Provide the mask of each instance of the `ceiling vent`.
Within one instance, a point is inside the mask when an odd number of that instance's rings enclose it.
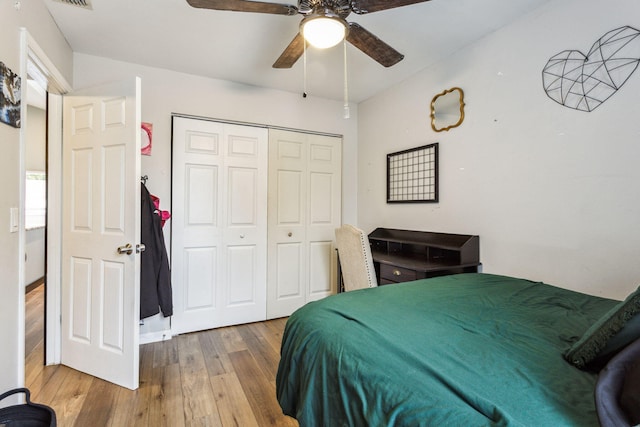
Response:
[[[67,4],[80,7],[85,9],[92,10],[92,8],[90,0],[52,0],[56,2]]]

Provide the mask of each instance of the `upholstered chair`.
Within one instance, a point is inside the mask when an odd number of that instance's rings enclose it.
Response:
[[[377,286],[377,280],[368,238],[366,234],[361,230],[349,224],[345,224],[335,230],[336,241],[345,291]]]

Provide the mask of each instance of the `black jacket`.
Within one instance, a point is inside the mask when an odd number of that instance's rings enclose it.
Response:
[[[156,213],[155,206],[146,187],[142,183],[141,188],[141,242],[147,248],[141,254],[140,301],[140,319],[152,316],[162,311],[165,318],[173,315],[171,280],[169,263],[162,231],[161,217]]]

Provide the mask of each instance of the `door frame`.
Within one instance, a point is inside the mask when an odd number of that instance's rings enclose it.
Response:
[[[60,253],[61,249],[62,199],[62,95],[71,91],[72,87],[27,30],[24,26],[20,29],[21,77],[24,83],[27,79],[27,65],[31,61],[42,71],[48,82],[47,127],[47,216],[46,239],[46,264],[45,269],[46,285],[45,324],[46,336],[45,361],[47,365],[60,363],[61,313],[61,262]],[[24,150],[26,145],[26,127],[23,121],[20,133],[21,158],[20,165],[20,172],[23,176],[25,172]],[[20,285],[24,286],[24,274],[25,264],[24,257],[19,257]],[[24,325],[25,311],[24,296],[19,308],[19,324]],[[19,248],[20,252],[24,251],[26,235],[23,227],[21,227]],[[24,208],[24,185],[21,180],[20,199],[20,206]],[[19,342],[24,343],[25,333],[24,326],[20,332]],[[24,353],[22,357],[22,376],[24,379]]]

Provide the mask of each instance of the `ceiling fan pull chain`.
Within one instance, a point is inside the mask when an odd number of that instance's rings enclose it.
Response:
[[[350,119],[350,113],[348,97],[348,78],[347,55],[347,42],[345,37],[343,42],[344,52],[344,119]]]
[[[303,98],[307,98],[307,56],[306,41],[303,41]]]

